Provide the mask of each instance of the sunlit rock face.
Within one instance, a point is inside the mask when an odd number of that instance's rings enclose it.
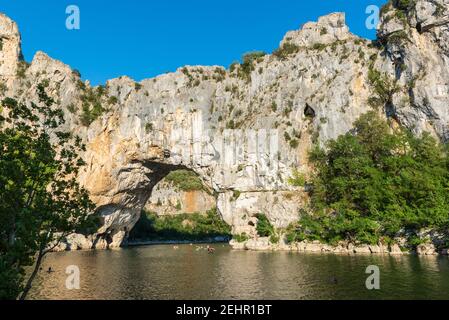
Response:
[[[2,80],[12,86],[11,80],[15,78],[16,76],[19,65],[19,62],[22,56],[21,47],[21,37],[18,28],[17,24],[5,15],[0,13],[0,76]]]
[[[159,216],[171,216],[183,214],[192,214],[197,213],[204,214],[216,208],[216,199],[211,193],[206,190],[183,190],[170,181],[163,180],[155,186],[152,190],[151,196],[144,208],[144,211],[154,213]]]
[[[427,130],[443,141],[448,141],[449,60],[448,0],[420,0],[412,7],[399,10],[395,2],[382,11],[378,44],[352,35],[345,23],[344,14],[336,13],[320,18],[318,22],[305,24],[300,30],[288,32],[279,46],[294,48],[289,54],[266,55],[255,60],[251,68],[234,67],[229,70],[219,67],[188,66],[171,73],[137,83],[130,78],[124,77],[108,81],[101,95],[87,83],[82,83],[77,72],[41,52],[37,53],[31,64],[19,77],[16,70],[20,55],[20,36],[15,25],[4,16],[0,16],[1,32],[2,40],[8,34],[8,50],[0,54],[3,63],[0,69],[0,77],[13,77],[2,97],[7,95],[28,101],[36,101],[35,88],[39,82],[49,79],[48,91],[60,104],[66,115],[66,128],[82,137],[87,147],[84,157],[87,164],[79,176],[80,183],[88,189],[104,222],[98,233],[86,239],[87,243],[77,240],[82,246],[102,248],[120,246],[138,219],[154,188],[170,171],[182,169],[194,170],[216,198],[219,214],[232,226],[234,235],[244,233],[256,238],[257,213],[264,213],[277,228],[285,228],[298,218],[299,210],[309,201],[303,189],[294,187],[288,182],[294,168],[308,176],[312,171],[306,156],[312,145],[318,143],[323,145],[329,140],[349,131],[357,118],[373,108],[417,134]],[[368,102],[376,93],[369,80],[370,69],[378,71],[397,85],[385,105],[373,106]],[[85,115],[86,95],[92,90],[104,110],[98,118],[87,121]]]

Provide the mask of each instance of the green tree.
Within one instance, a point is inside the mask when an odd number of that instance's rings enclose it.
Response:
[[[58,245],[68,234],[85,231],[85,228],[92,227],[95,220],[91,214],[93,206],[86,191],[77,183],[76,179],[79,169],[84,163],[79,155],[84,148],[80,139],[59,129],[64,122],[63,112],[54,104],[54,100],[47,95],[45,91],[48,82],[43,82],[36,87],[40,103],[27,105],[8,98],[3,101],[0,110],[0,285],[0,299],[25,299],[38,272],[45,255]],[[24,271],[26,267],[32,267],[29,274]]]
[[[403,129],[390,129],[389,125],[374,112],[370,112],[357,120],[352,131],[328,143],[327,149],[315,148],[311,153],[310,158],[317,171],[313,179],[311,195],[311,207],[308,214],[303,214],[298,226],[290,229],[297,235],[289,235],[291,239],[299,238],[335,242],[343,239],[364,243],[376,243],[383,239],[391,239],[400,232],[406,231],[410,234],[417,233],[421,228],[447,229],[449,220],[449,176],[447,151],[427,133],[417,137]]]

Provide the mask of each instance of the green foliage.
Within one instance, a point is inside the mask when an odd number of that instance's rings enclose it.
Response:
[[[233,235],[233,239],[239,243],[242,243],[248,241],[250,239],[248,235],[245,233],[241,233],[243,234]]]
[[[102,115],[105,111],[101,104],[94,104],[91,108],[88,104],[84,103],[82,107],[82,113],[80,117],[81,122],[84,126],[88,127],[91,124]]]
[[[288,181],[289,184],[296,187],[304,187],[305,183],[306,183],[306,179],[303,173],[299,172],[298,170],[294,170],[293,173],[293,175]]]
[[[447,229],[449,218],[449,163],[446,150],[433,139],[429,134],[425,133],[419,138],[404,130],[391,130],[386,122],[374,112],[369,112],[356,121],[354,130],[328,143],[326,151],[317,147],[310,153],[310,159],[317,171],[313,181],[310,213],[303,213],[297,228],[289,238],[297,237],[334,243],[342,239],[365,243],[377,243],[383,239],[393,238],[401,231],[406,230],[416,232],[424,228]]]
[[[226,128],[229,129],[235,129],[236,127],[235,122],[234,120],[230,120],[226,125]]]
[[[392,103],[393,96],[400,90],[396,80],[393,80],[386,75],[372,68],[369,69],[368,79],[372,88],[374,92],[374,96],[369,98],[369,104],[373,107],[383,107],[387,105]]]
[[[100,117],[106,110],[102,105],[102,99],[107,93],[106,87],[100,86],[96,87],[98,88],[84,88],[84,92],[81,97],[82,103],[82,113],[80,117],[80,122],[81,120],[82,125],[87,126],[87,127]]]
[[[145,124],[145,130],[146,134],[148,134],[152,132],[154,128],[153,129],[153,124],[149,122]]]
[[[259,236],[262,237],[268,237],[275,236],[276,232],[274,227],[268,219],[266,215],[262,214],[259,214],[256,216],[258,220],[256,227],[256,230]]]
[[[9,98],[3,99],[2,106],[4,112],[0,119],[0,183],[0,299],[16,299],[20,293],[21,300],[25,298],[38,271],[43,258],[57,244],[69,234],[78,231],[86,230],[96,222],[93,216],[88,215],[94,208],[85,189],[80,187],[76,180],[79,169],[84,163],[80,157],[81,151],[85,149],[79,138],[59,129],[64,123],[64,116],[60,106],[54,106],[54,100],[47,95],[45,90],[48,83],[40,83],[37,87],[39,104],[26,105]],[[25,282],[25,268],[32,266],[30,278]]]
[[[169,240],[196,241],[204,240],[221,236],[226,237],[230,237],[231,228],[221,218],[214,208],[205,214],[194,213],[196,214],[184,214],[173,216],[169,216],[159,217],[153,213],[142,212],[141,217],[139,221],[131,232],[130,237],[130,241],[143,240],[156,240],[160,241]]]
[[[299,145],[299,141],[297,139],[294,139],[290,140],[289,144],[292,149],[297,149]]]
[[[230,66],[229,68],[230,72],[231,73],[235,71],[238,67],[241,64],[237,61],[234,61]]]
[[[118,98],[115,96],[110,96],[108,99],[108,104],[110,105],[114,105],[118,103]]]
[[[270,239],[269,239],[272,244],[278,244],[280,240],[280,236],[278,234],[274,234],[270,236]]]
[[[4,95],[7,91],[8,89],[6,84],[2,82],[0,84],[0,95]]]
[[[411,9],[416,4],[416,0],[393,0],[394,4],[398,9],[406,12],[407,11]]]
[[[71,104],[67,106],[67,109],[70,113],[75,114],[76,112],[76,108],[74,104]]]
[[[313,50],[321,51],[325,49],[328,46],[325,44],[319,43],[315,43],[312,47]]]
[[[238,68],[238,73],[239,77],[245,80],[249,81],[251,77],[251,73],[255,70],[255,62],[260,61],[260,59],[264,57],[267,53],[260,51],[253,51],[255,52],[250,52],[245,54],[242,58],[242,65],[241,63],[239,70]]]
[[[408,35],[405,31],[402,30],[400,31],[395,32],[388,36],[387,41],[390,45],[394,45],[401,46],[404,42],[409,41],[410,41]]]
[[[289,42],[286,42],[279,48],[275,51],[274,50],[273,55],[280,59],[280,60],[284,60],[288,58],[290,56],[295,54],[299,52],[300,48],[300,47],[296,45]]]
[[[21,79],[24,79],[26,76],[26,72],[29,67],[29,64],[27,62],[23,61],[19,61],[18,66],[16,73],[16,76]]]
[[[175,171],[171,171],[165,178],[166,181],[173,183],[174,186],[183,191],[195,191],[206,190],[201,180],[195,172],[187,170],[177,170]]]
[[[241,191],[237,190],[233,190],[233,194],[232,199],[233,201],[237,200],[240,196],[241,195]]]

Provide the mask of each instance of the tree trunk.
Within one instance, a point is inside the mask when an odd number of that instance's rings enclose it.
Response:
[[[32,284],[38,272],[42,262],[44,255],[43,250],[40,250],[35,265],[33,272],[30,276],[22,293],[20,296],[19,300],[25,300],[32,286]]]

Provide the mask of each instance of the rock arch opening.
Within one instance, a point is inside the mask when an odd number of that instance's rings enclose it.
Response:
[[[154,241],[230,241],[231,227],[225,223],[217,210],[217,200],[211,187],[206,183],[202,177],[193,170],[183,165],[173,165],[160,162],[147,161],[138,163],[132,170],[145,170],[145,175],[140,177],[142,181],[136,181],[132,189],[124,190],[127,201],[120,199],[121,206],[111,204],[98,208],[98,212],[105,218],[104,225],[108,227],[100,231],[94,243],[95,248],[124,246],[133,243],[138,243]],[[125,168],[122,174],[126,175],[127,170]]]

